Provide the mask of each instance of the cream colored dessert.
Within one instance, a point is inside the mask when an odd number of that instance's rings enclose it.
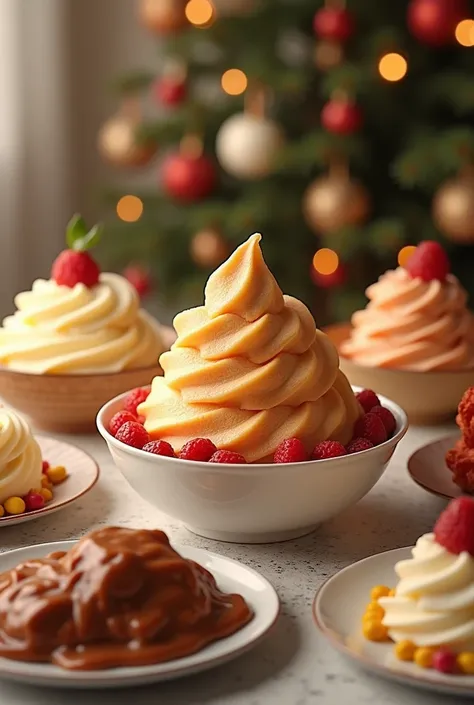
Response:
[[[388,630],[390,638],[396,642],[408,640],[419,646],[438,646],[448,647],[455,651],[474,651],[474,557],[465,551],[458,554],[451,553],[435,540],[434,534],[430,533],[419,538],[412,552],[412,558],[398,562],[395,566],[395,571],[399,579],[394,596],[382,597],[377,600],[385,612],[382,623]]]
[[[52,279],[48,280],[38,279],[34,283],[31,291],[19,293],[15,298],[16,312],[4,320],[0,332],[0,364],[14,371],[38,374],[81,374],[110,373],[155,365],[161,352],[165,349],[162,339],[160,325],[150,315],[140,308],[139,296],[133,286],[122,276],[110,273],[100,274],[99,284],[90,288],[78,283],[73,287],[59,285]]]
[[[342,355],[362,365],[378,367],[423,371],[459,369],[474,366],[474,318],[467,308],[467,294],[453,275],[448,275],[445,281],[424,281],[419,278],[412,278],[405,268],[400,267],[381,276],[379,280],[365,291],[369,301],[366,308],[355,313],[352,318],[352,332],[350,338],[341,345],[340,351]]]
[[[300,301],[290,296],[284,296],[264,261],[259,243],[262,237],[256,233],[242,245],[210,276],[205,289],[205,305],[178,314],[173,322],[178,336],[170,351],[161,356],[160,361],[165,377],[154,379],[150,396],[138,409],[146,417],[145,426],[152,437],[168,441],[177,452],[189,440],[195,437],[208,437],[219,447],[243,454],[248,462],[261,462],[271,458],[276,448],[286,438],[297,437],[311,450],[318,441],[330,439],[346,443],[352,436],[354,423],[362,411],[347,380],[340,370],[337,351],[326,335],[317,329],[312,315]]]
[[[0,505],[9,498],[17,496],[21,497],[27,494],[30,490],[41,487],[42,467],[42,457],[39,445],[33,436],[27,423],[13,411],[0,406]]]

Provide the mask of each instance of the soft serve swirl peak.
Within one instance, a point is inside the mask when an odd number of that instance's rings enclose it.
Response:
[[[347,443],[360,409],[348,381],[340,371],[337,351],[324,333],[317,329],[313,318],[304,304],[290,296],[284,296],[264,260],[260,247],[261,234],[254,234],[233,253],[210,277],[206,285],[204,305],[179,313],[173,322],[178,336],[171,350],[159,358],[165,377],[154,379],[150,396],[139,408],[146,418],[145,425],[151,436],[169,441],[177,451],[192,437],[209,437],[220,448],[231,449],[242,454],[250,462],[261,462],[270,458],[278,444],[286,438],[298,437],[310,448],[320,440],[332,439]]]

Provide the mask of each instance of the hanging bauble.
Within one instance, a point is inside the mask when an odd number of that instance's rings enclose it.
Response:
[[[161,35],[167,35],[172,34],[182,29],[187,23],[185,12],[186,0],[140,0],[139,5],[139,15],[141,23],[151,32]]]
[[[239,113],[230,117],[224,122],[219,130],[216,141],[216,151],[217,157],[223,169],[233,176],[245,180],[257,180],[265,177],[272,172],[278,152],[283,142],[283,134],[280,127],[272,119],[249,113]]]
[[[149,142],[138,141],[136,134],[141,122],[138,118],[124,113],[119,113],[107,121],[100,130],[98,136],[98,148],[103,160],[114,166],[128,168],[144,166],[150,162],[156,152],[156,144]]]
[[[343,263],[340,262],[336,270],[329,274],[323,274],[317,271],[312,266],[311,273],[311,278],[316,285],[322,288],[333,288],[344,285],[347,280],[347,270]]]
[[[314,51],[314,62],[317,68],[321,71],[327,71],[340,65],[344,58],[344,49],[340,43],[329,40],[321,40],[317,42]]]
[[[324,105],[321,114],[321,124],[327,131],[338,134],[351,134],[357,131],[361,128],[363,121],[362,113],[359,107],[353,102],[345,98],[341,98],[333,97]]]
[[[224,17],[225,16],[239,16],[251,13],[255,10],[258,0],[211,0],[217,12],[218,16]]]
[[[187,92],[187,85],[185,80],[169,75],[170,76],[165,75],[156,79],[153,85],[153,92],[157,102],[161,105],[168,107],[176,107],[183,103]]]
[[[218,229],[210,227],[200,231],[194,235],[191,242],[190,251],[193,261],[199,266],[205,268],[214,268],[220,265],[229,256],[229,247]]]
[[[350,178],[348,174],[335,171],[327,175],[320,177],[310,184],[304,196],[303,203],[303,212],[308,225],[317,233],[329,233],[345,226],[361,224],[366,220],[371,210],[371,199],[365,187],[359,182]]]
[[[203,153],[202,141],[198,138],[190,135],[183,139],[178,153],[174,153],[165,158],[162,166],[161,175],[163,189],[171,197],[183,202],[191,202],[203,199],[213,191],[216,183],[216,169],[213,161]]]
[[[447,181],[441,186],[435,195],[433,202],[433,220],[440,231],[450,239],[458,243],[474,243],[474,173],[467,172]]]
[[[355,29],[355,23],[352,15],[346,8],[326,6],[318,10],[314,16],[313,25],[314,32],[319,38],[336,41],[343,43],[347,41],[353,34]]]
[[[152,280],[149,271],[145,268],[138,264],[131,264],[123,270],[123,275],[136,290],[141,299],[151,292],[152,288]]]
[[[412,0],[408,7],[407,20],[408,26],[413,36],[423,43],[432,46],[442,46],[454,43],[455,39],[455,29],[459,21],[469,16],[468,8],[466,0]]]

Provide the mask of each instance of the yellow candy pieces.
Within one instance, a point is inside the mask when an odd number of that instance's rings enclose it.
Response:
[[[46,471],[46,475],[49,481],[54,485],[59,484],[64,481],[67,477],[67,472],[65,466],[55,466],[53,467],[49,467]]]

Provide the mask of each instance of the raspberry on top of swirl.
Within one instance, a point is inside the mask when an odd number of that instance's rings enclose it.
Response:
[[[159,358],[165,378],[154,380],[151,393],[138,412],[146,417],[145,427],[151,436],[166,440],[177,452],[191,437],[209,437],[218,448],[230,449],[241,454],[250,462],[261,461],[271,457],[282,440],[296,436],[310,449],[320,440],[338,440],[344,443],[351,439],[354,422],[360,414],[360,409],[348,381],[340,371],[337,351],[324,333],[317,329],[312,315],[301,301],[283,294],[265,262],[260,247],[261,234],[254,234],[244,243],[211,275],[205,287],[205,305],[178,314],[174,321],[178,337],[171,350]]]
[[[102,225],[96,225],[88,229],[81,215],[75,215],[67,225],[66,238],[69,248],[60,253],[53,264],[51,275],[53,280],[59,285],[66,286],[72,288],[78,284],[83,284],[89,288],[99,283],[100,269],[87,250],[99,243],[102,231]]]

